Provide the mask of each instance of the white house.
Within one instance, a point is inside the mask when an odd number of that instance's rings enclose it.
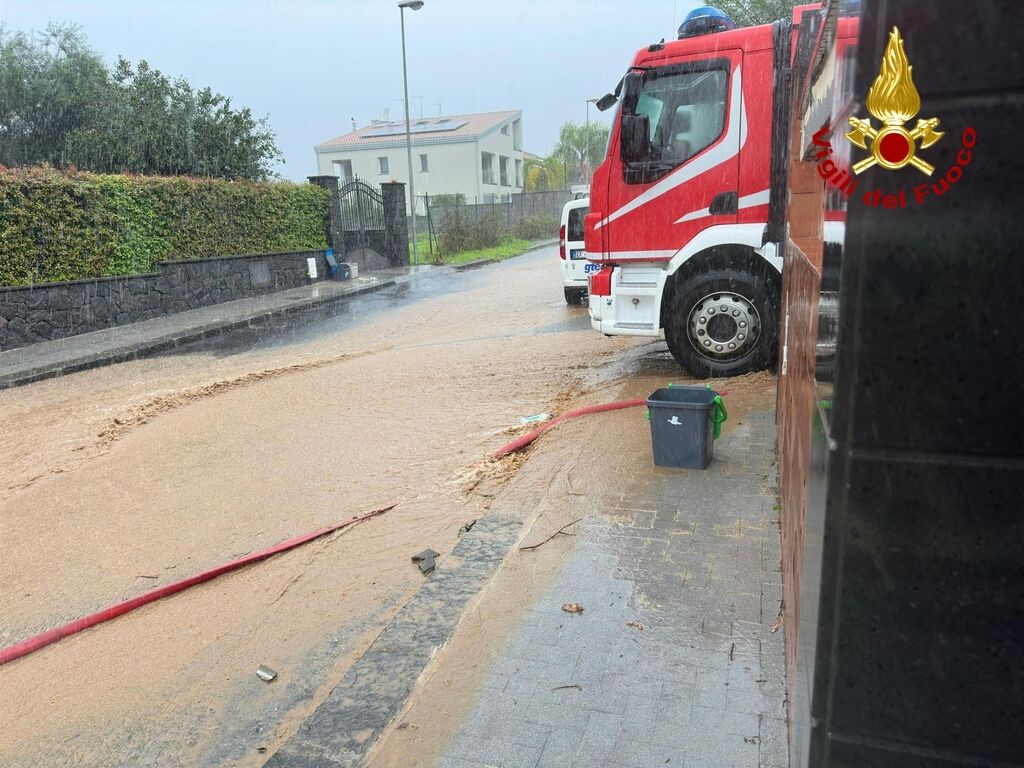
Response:
[[[524,180],[522,140],[522,111],[510,111],[423,118],[411,120],[414,181],[418,212],[423,213],[422,195],[463,194],[467,202],[491,202],[522,191]],[[408,184],[408,168],[405,121],[374,121],[368,126],[315,145],[318,174],[338,176],[345,181],[357,177],[372,184],[394,180]]]

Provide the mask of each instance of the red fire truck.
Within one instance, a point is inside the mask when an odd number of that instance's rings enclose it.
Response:
[[[777,353],[785,208],[785,174],[788,161],[792,65],[796,55],[794,30],[804,12],[817,12],[818,4],[798,7],[791,18],[765,25],[737,29],[723,13],[707,6],[691,12],[680,28],[678,41],[656,43],[638,51],[618,87],[597,104],[605,110],[618,103],[607,156],[592,178],[589,213],[585,223],[586,258],[602,266],[589,277],[589,311],[593,328],[607,335],[664,336],[672,355],[684,367],[699,377],[733,375],[772,366]]]

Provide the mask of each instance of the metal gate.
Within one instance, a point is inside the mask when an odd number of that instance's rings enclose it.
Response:
[[[341,187],[339,191],[340,221],[344,239],[344,251],[349,252],[366,249],[381,253],[387,252],[387,230],[385,223],[383,196],[379,190],[357,178]]]

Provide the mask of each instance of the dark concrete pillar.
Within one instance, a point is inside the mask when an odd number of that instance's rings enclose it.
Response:
[[[383,199],[386,236],[386,251],[385,255],[392,266],[403,266],[409,264],[409,241],[408,224],[406,210],[406,195],[404,183],[396,182],[381,183]]]
[[[938,117],[943,138],[918,154],[936,167],[929,178],[911,166],[894,172],[876,166],[858,176],[858,192],[850,202],[839,279],[838,348],[833,382],[821,382],[820,420],[829,422],[822,452],[825,493],[808,492],[805,553],[819,563],[817,583],[804,573],[803,584],[816,588],[801,605],[799,637],[813,641],[802,658],[797,694],[810,700],[808,716],[793,718],[794,738],[808,746],[795,754],[794,768],[942,768],[1020,764],[1024,750],[1024,446],[1021,401],[1020,307],[1024,302],[1022,154],[1015,150],[1024,114],[1024,3],[982,0],[966,5],[958,0],[863,2],[857,56],[853,114],[870,118],[863,102],[878,72],[890,31],[898,25],[921,97],[918,119]],[[864,204],[863,193],[878,189],[884,195],[905,191],[908,207],[889,210]]]
[[[332,175],[307,176],[309,183],[314,184],[328,191],[330,195],[329,212],[326,236],[328,248],[332,249],[339,259],[345,250],[341,227],[341,219],[339,187],[339,178]]]

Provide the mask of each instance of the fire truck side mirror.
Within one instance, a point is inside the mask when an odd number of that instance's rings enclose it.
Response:
[[[622,83],[622,114],[631,115],[635,114],[644,79],[643,73],[639,72],[629,72],[624,77]]]
[[[594,104],[599,111],[603,112],[615,105],[618,99],[613,93],[607,93]]]
[[[644,160],[649,157],[650,151],[649,117],[645,114],[623,114],[621,119],[620,136],[620,156],[622,161],[626,163]]]

